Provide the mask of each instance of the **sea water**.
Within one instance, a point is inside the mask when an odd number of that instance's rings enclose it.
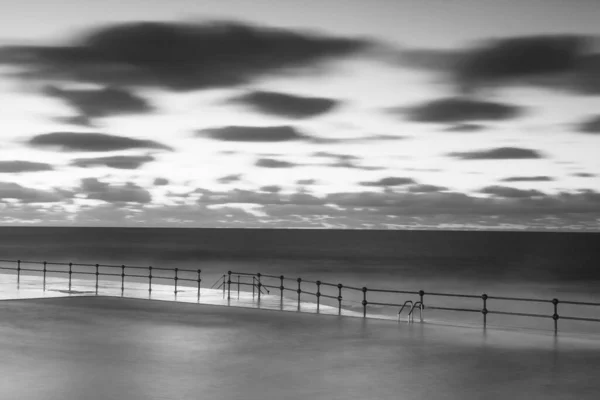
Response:
[[[202,270],[203,285],[210,285],[228,271],[279,275],[351,286],[397,290],[471,294],[476,295],[504,296],[600,302],[600,233],[445,231],[268,230],[244,229],[75,228],[21,227],[2,227],[0,231],[0,258],[60,262],[89,263],[198,269]],[[525,303],[489,300],[487,309],[553,315],[551,303]],[[497,316],[490,315],[487,322],[503,325],[552,329],[553,320]],[[481,299],[460,299],[425,296],[426,305],[482,309]],[[429,319],[481,324],[481,313],[431,312],[427,314]],[[420,299],[415,295],[386,295],[368,292],[368,301],[399,304]],[[599,318],[599,308],[560,306],[560,314]],[[344,290],[344,307],[361,310],[362,292]],[[560,321],[562,329],[574,326],[577,330],[594,331],[600,324]],[[397,308],[369,306],[369,311],[376,313],[397,313]],[[321,291],[337,297],[337,287],[323,287]],[[315,284],[304,283],[303,290],[316,293]],[[279,286],[279,280],[264,280],[268,285]],[[294,290],[297,283],[285,281]],[[321,299],[336,306],[336,300]],[[295,296],[291,291],[286,296]]]

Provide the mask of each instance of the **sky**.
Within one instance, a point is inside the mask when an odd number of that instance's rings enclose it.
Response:
[[[3,17],[0,27],[0,225],[270,228],[600,230],[600,25],[600,2],[593,0],[440,0],[202,1],[196,0],[0,1]]]

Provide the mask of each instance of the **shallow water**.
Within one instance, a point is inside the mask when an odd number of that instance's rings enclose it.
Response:
[[[595,399],[600,389],[597,372],[600,361],[600,341],[514,332],[487,331],[330,316],[139,300],[98,297],[0,301],[0,377],[0,398],[29,400],[116,399],[146,400],[204,398],[217,399],[425,399]]]

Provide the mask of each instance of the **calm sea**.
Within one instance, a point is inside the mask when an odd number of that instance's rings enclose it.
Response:
[[[442,231],[282,230],[228,229],[82,228],[17,227],[1,227],[0,232],[0,259],[92,263],[175,268],[202,269],[203,287],[208,287],[227,271],[247,272],[279,275],[361,287],[415,291],[457,293],[480,295],[513,296],[600,302],[600,233],[590,233]],[[488,303],[488,308],[507,311],[552,313],[551,304],[526,305],[522,303]],[[361,308],[362,293],[348,290],[344,295],[345,306]],[[482,308],[478,300],[453,304],[450,298],[428,298],[434,300],[444,302],[435,305]],[[369,301],[398,303],[407,300],[396,295],[376,298],[373,292]],[[598,310],[590,308],[582,315],[597,318]],[[565,305],[561,305],[561,312],[575,313]],[[305,283],[304,290],[315,292],[315,288]],[[481,319],[481,315],[472,312],[474,321]],[[337,288],[330,288],[333,292],[327,294],[337,296]],[[279,281],[266,283],[278,286]]]

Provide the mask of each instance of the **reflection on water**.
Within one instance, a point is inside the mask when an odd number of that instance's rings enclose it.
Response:
[[[493,398],[540,399],[593,399],[600,390],[594,366],[600,366],[600,341],[536,335],[520,332],[485,331],[416,324],[397,324],[391,321],[369,320],[318,315],[112,298],[70,298],[0,302],[0,398],[29,400],[106,399],[148,400],[205,398],[214,399],[470,399]]]

